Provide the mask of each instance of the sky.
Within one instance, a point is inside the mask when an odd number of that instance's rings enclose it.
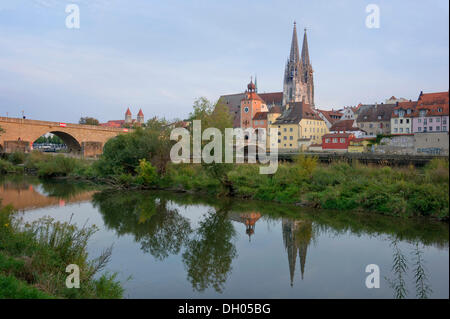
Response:
[[[364,103],[379,103],[392,96],[416,99],[421,91],[428,92],[449,91],[449,5],[447,0],[414,1],[410,0],[363,1],[359,0],[272,1],[266,0],[151,1],[145,0],[0,0],[0,116],[21,117],[23,112],[27,118],[76,123],[82,115],[94,117],[102,121],[123,119],[126,108],[130,107],[134,118],[141,107],[147,119],[156,116],[171,119],[187,117],[195,100],[203,96],[215,102],[222,94],[240,93],[245,90],[251,76],[257,75],[258,93],[282,91],[284,68],[290,50],[293,22],[297,23],[300,46],[303,38],[303,28],[307,28],[310,58],[314,71],[315,105],[323,110]],[[67,4],[77,4],[80,10],[80,29],[66,28]],[[366,28],[367,4],[376,4],[380,10],[380,28]]]

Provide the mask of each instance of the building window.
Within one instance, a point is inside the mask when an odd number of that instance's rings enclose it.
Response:
[[[398,119],[395,119],[394,122],[396,124],[398,124]]]
[[[287,130],[286,128],[283,129],[285,133]]]
[[[430,126],[429,129],[429,131],[432,131],[432,126]]]
[[[408,118],[407,120],[406,118],[406,122],[408,125],[410,120]]]
[[[394,128],[394,133],[397,133],[398,131],[398,129],[396,128]]]
[[[403,128],[398,129],[400,130],[400,133],[403,133]]]
[[[431,124],[433,122],[433,118],[430,118],[429,121]]]
[[[421,123],[422,122],[421,119],[418,119],[418,123]]]
[[[440,131],[440,126],[437,126],[436,129],[436,131]]]
[[[290,136],[290,140],[293,140],[293,136]]]
[[[408,128],[406,128],[406,132],[409,133],[410,131],[410,129]]]
[[[333,138],[333,143],[338,143],[338,139],[337,138]]]
[[[291,148],[292,146],[292,144],[288,144],[290,145]]]
[[[369,128],[373,128],[373,124],[369,124]]]
[[[244,108],[245,113],[248,113],[249,112],[249,108],[247,107]]]
[[[325,143],[329,143],[330,141],[329,137],[328,139],[327,137],[325,140]]]
[[[442,131],[446,131],[447,130],[446,126],[442,126]]]
[[[403,124],[403,119],[400,119],[400,124]]]
[[[287,140],[287,136],[284,136],[283,139],[286,140]]]
[[[440,118],[436,118],[436,122],[440,122]]]
[[[293,132],[293,128],[290,128],[290,132]]]
[[[278,139],[278,143],[281,143],[281,141],[282,140]]]
[[[340,143],[345,143],[345,138],[340,138]]]
[[[419,126],[418,131],[421,132],[422,130],[421,126],[420,128]]]

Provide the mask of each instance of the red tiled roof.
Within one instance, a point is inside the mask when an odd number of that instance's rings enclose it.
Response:
[[[111,120],[107,122],[99,124],[100,126],[107,127],[122,127],[122,125],[126,122],[123,120]]]
[[[392,117],[395,118],[399,117],[399,115],[394,113],[395,110],[405,110],[410,109],[413,111],[409,114],[408,115],[405,111],[404,117],[412,117],[416,108],[417,104],[417,101],[408,101],[406,102],[398,102],[397,105],[393,109]]]
[[[268,112],[258,112],[254,115],[253,120],[266,120],[267,118],[267,116]]]
[[[332,125],[329,130],[330,131],[357,131],[361,130],[357,127],[354,127],[353,124],[354,124],[354,120],[340,120]]]
[[[322,113],[328,121],[332,124],[333,124],[340,119],[343,115],[342,113],[334,110],[318,110],[318,112]],[[339,117],[339,119],[334,118],[331,116]]]
[[[341,137],[347,137],[354,136],[354,134],[350,133],[338,133],[334,134],[330,133],[331,134],[326,134],[322,136],[322,138],[326,138]]]
[[[276,105],[277,106],[274,106],[269,109],[269,113],[276,113],[281,114],[282,112],[280,107]]]
[[[426,116],[432,116],[449,115],[449,92],[438,92],[436,93],[421,93],[418,100],[415,112],[413,112],[413,116],[419,116],[421,110],[427,110]],[[439,109],[441,110],[439,113]]]
[[[283,92],[274,92],[272,93],[259,93],[259,96],[264,100],[266,104],[273,104],[271,103],[278,104],[282,104]]]

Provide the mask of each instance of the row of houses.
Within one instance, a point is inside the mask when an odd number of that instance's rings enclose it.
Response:
[[[299,102],[292,102],[282,105],[282,92],[258,94],[256,87],[251,81],[245,93],[221,96],[220,101],[228,106],[234,120],[234,127],[259,129],[264,128],[267,133],[267,148],[275,147],[274,143],[269,143],[274,127],[278,129],[276,141],[280,153],[304,151],[360,152],[369,151],[377,151],[376,137],[382,135],[393,140],[392,144],[386,140],[382,143],[395,145],[390,148],[378,148],[386,152],[395,152],[396,147],[409,152],[425,152],[444,153],[448,152],[449,92],[427,93],[420,92],[419,98],[415,101],[392,97],[379,104],[360,104],[354,107],[346,107],[336,110],[323,110],[317,109],[303,101]],[[417,146],[411,148],[411,143]],[[399,141],[408,141],[403,143]]]

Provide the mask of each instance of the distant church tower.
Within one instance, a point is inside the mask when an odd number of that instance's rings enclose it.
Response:
[[[129,108],[127,108],[127,110],[125,114],[125,123],[128,124],[132,123],[132,114]]]
[[[314,107],[314,95],[313,72],[309,57],[309,53],[307,40],[306,29],[305,30],[301,55],[300,58],[297,35],[296,24],[294,21],[294,26],[291,46],[290,55],[285,68],[283,91],[283,105],[284,107],[291,102],[298,102],[302,101]]]
[[[137,115],[137,122],[140,124],[144,124],[144,113],[143,115],[142,109],[140,109]]]

